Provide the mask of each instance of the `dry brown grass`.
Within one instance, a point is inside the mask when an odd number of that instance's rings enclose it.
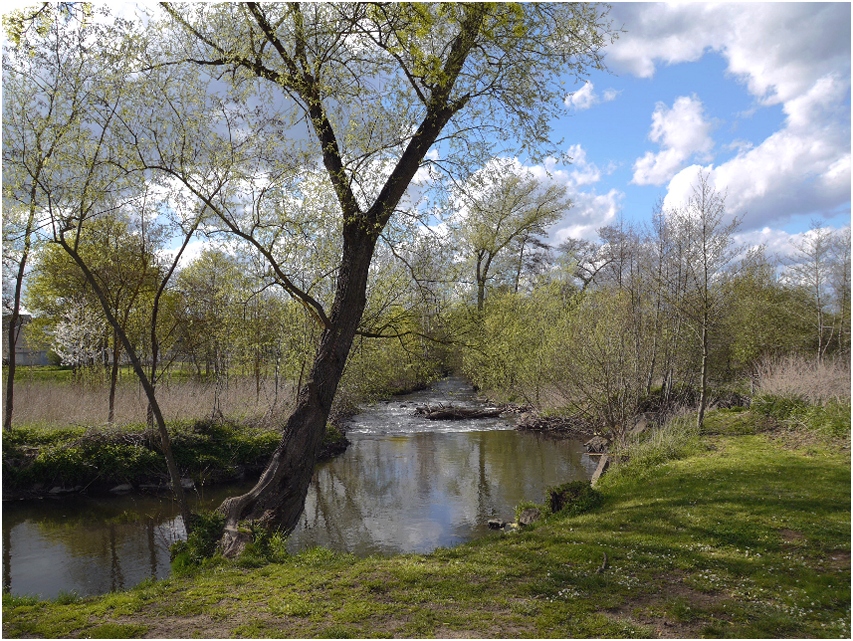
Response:
[[[61,383],[38,381],[23,381],[16,385],[13,424],[18,425],[37,423],[61,426],[72,425],[92,426],[106,424],[108,415],[108,386],[104,384]],[[285,412],[293,404],[294,396],[293,386],[280,383],[277,398],[272,381],[263,382],[258,395],[254,380],[233,377],[219,393],[218,408],[223,416],[255,421]],[[171,382],[162,383],[158,388],[158,401],[167,421],[198,419],[213,416],[216,410],[216,384],[193,381]],[[116,394],[115,425],[146,422],[147,400],[141,386],[129,381],[119,385]]]
[[[851,398],[851,380],[850,363],[847,359],[833,358],[819,362],[814,358],[806,358],[798,355],[764,360],[758,367],[759,390],[764,394],[789,397],[799,397],[814,405],[824,405],[830,401],[845,401]]]

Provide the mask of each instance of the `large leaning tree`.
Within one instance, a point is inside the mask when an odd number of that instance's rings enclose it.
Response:
[[[589,4],[248,3],[213,5],[162,4],[168,18],[150,60],[152,77],[170,68],[215,78],[206,91],[222,93],[218,114],[195,118],[200,127],[207,121],[206,152],[179,159],[180,146],[149,145],[139,156],[146,169],[163,171],[180,181],[217,216],[223,229],[235,234],[265,256],[279,285],[306,307],[323,329],[312,367],[282,432],[281,442],[257,484],[248,493],[227,499],[218,509],[227,517],[221,547],[226,556],[238,553],[247,539],[237,525],[245,518],[289,532],[301,513],[328,415],[364,310],[371,262],[379,238],[392,216],[415,200],[410,188],[418,170],[430,163],[441,174],[459,179],[496,151],[522,153],[532,160],[557,151],[549,126],[567,90],[560,80],[602,67],[601,50],[616,35],[607,19],[607,8]],[[300,192],[300,175],[322,172],[336,211],[339,258],[331,276],[333,296],[324,301],[299,286],[294,263],[281,260],[292,212],[311,204]],[[184,125],[193,118],[176,110]]]

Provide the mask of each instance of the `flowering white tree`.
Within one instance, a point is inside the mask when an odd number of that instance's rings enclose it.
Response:
[[[63,365],[71,366],[76,370],[82,367],[93,365],[98,358],[102,356],[104,347],[103,337],[106,327],[102,316],[89,306],[80,298],[73,298],[68,300],[66,309],[62,315],[62,319],[55,326],[51,347],[60,358]]]

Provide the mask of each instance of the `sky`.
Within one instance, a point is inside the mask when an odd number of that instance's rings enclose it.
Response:
[[[597,228],[622,219],[639,223],[649,220],[656,201],[663,198],[665,207],[678,207],[690,194],[699,170],[705,172],[715,188],[726,196],[727,211],[742,218],[738,240],[751,245],[766,244],[770,253],[789,253],[790,238],[799,238],[813,223],[838,228],[850,225],[851,153],[851,5],[847,3],[675,3],[614,3],[609,17],[625,32],[605,51],[606,72],[592,72],[586,84],[575,84],[565,101],[567,113],[554,127],[573,163],[567,167],[554,161],[532,169],[566,184],[576,205],[551,231],[551,242],[559,242],[570,236],[595,240]]]
[[[649,220],[657,200],[676,208],[688,198],[699,171],[705,171],[715,189],[725,194],[728,212],[742,218],[738,240],[749,245],[765,244],[770,254],[790,254],[793,243],[814,224],[838,228],[850,225],[851,179],[851,3],[623,3],[615,2],[610,13],[614,26],[623,30],[617,42],[605,48],[606,71],[593,71],[585,84],[572,84],[564,100],[565,114],[554,126],[554,135],[574,162],[567,166],[555,160],[530,168],[538,175],[566,184],[575,206],[548,233],[554,245],[570,237],[596,240],[598,228],[624,220],[639,223]],[[205,242],[198,240],[187,256],[195,256]],[[110,3],[118,14],[133,5]]]

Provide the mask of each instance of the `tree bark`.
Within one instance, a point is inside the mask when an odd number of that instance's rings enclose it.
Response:
[[[35,205],[31,204],[29,210],[28,218],[24,236],[24,245],[16,276],[12,312],[10,316],[7,340],[9,359],[6,381],[3,430],[9,430],[12,426],[13,405],[14,397],[14,383],[16,371],[16,356],[15,349],[18,335],[20,331],[19,325],[23,281],[29,254],[31,249],[32,237],[36,209]],[[35,186],[31,192],[32,201],[34,202]],[[40,175],[40,170],[36,175]]]
[[[295,409],[285,424],[281,441],[257,484],[246,494],[226,499],[217,509],[227,519],[220,546],[224,556],[231,557],[240,553],[248,540],[248,534],[239,531],[239,521],[246,519],[258,520],[263,526],[276,528],[287,533],[294,529],[302,512],[317,456],[336,391],[359,323],[366,304],[366,285],[376,237],[359,229],[356,223],[350,223],[345,231],[345,241],[335,300],[330,318],[330,325],[323,333],[308,380],[299,392]]]
[[[114,328],[113,334],[112,365],[111,363],[108,414],[108,423],[111,424],[114,422],[115,410],[115,400],[118,375],[120,351],[119,339]]]

